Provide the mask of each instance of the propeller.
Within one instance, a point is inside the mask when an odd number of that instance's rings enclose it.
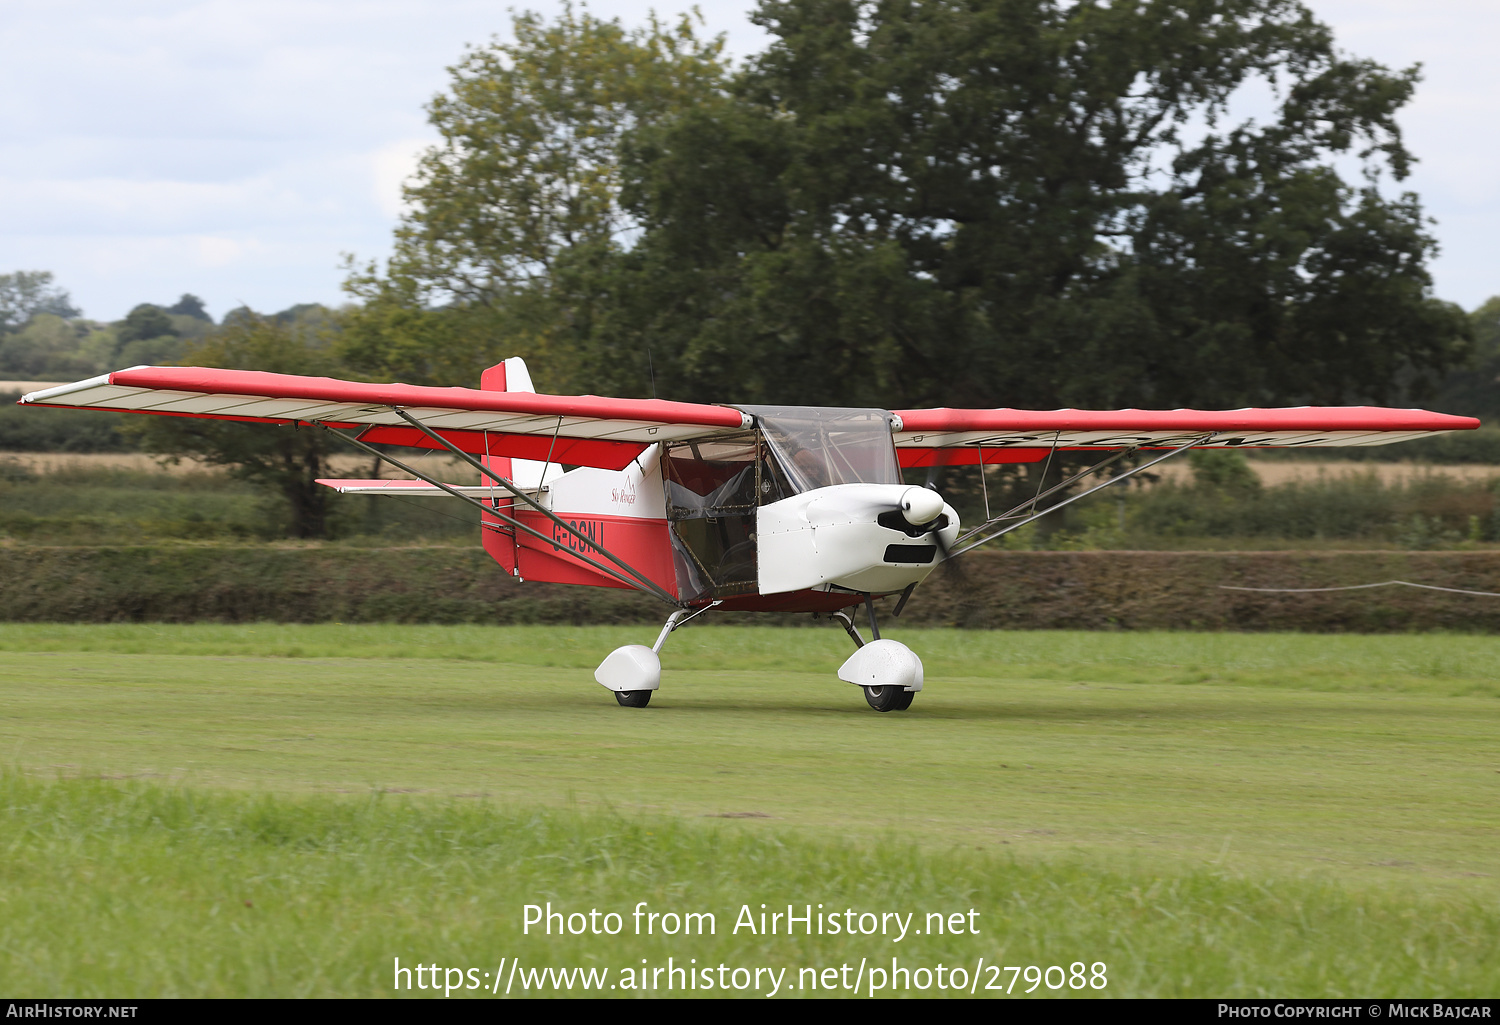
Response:
[[[922,487],[911,486],[903,493],[897,510],[904,521],[917,531],[905,530],[913,536],[930,535],[942,555],[942,572],[950,576],[954,584],[967,591],[969,581],[963,567],[953,556],[951,547],[941,531],[948,523],[943,513],[944,503],[937,489],[937,483],[943,468],[937,465],[928,467],[927,479]],[[917,585],[913,583],[903,591],[892,613],[893,617],[899,617]],[[885,525],[902,529],[898,523],[884,521],[890,514],[885,514],[880,518]]]
[[[910,486],[902,493],[895,509],[878,517],[882,525],[902,531],[912,537],[930,536],[941,553],[946,572],[956,573],[959,584],[966,583],[963,570],[951,561],[952,549],[941,531],[948,526],[948,519],[944,512],[944,501],[935,489],[932,478],[935,474],[929,473],[929,481],[924,487]],[[898,617],[915,589],[915,582],[903,591],[892,614]]]
[[[943,560],[949,571],[962,575],[962,569],[955,564],[950,564],[951,548],[941,534],[935,527],[931,531],[935,543],[943,555]],[[935,496],[939,494],[937,486],[943,467],[935,463],[928,468],[927,478],[923,487]],[[941,501],[939,497],[939,514],[941,510]]]

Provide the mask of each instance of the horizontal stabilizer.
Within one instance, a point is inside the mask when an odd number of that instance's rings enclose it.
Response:
[[[342,494],[377,494],[426,497],[452,497],[450,492],[432,484],[418,480],[348,479],[317,479],[317,483],[333,489]],[[452,485],[445,486],[460,494],[483,498],[513,498],[512,493],[507,489],[497,486]],[[534,497],[546,489],[521,488],[523,493]]]

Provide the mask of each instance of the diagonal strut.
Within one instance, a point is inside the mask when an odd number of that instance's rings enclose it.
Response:
[[[497,518],[511,527],[548,544],[557,549],[562,547],[557,541],[474,497],[464,494],[416,469],[387,453],[378,450],[366,443],[335,430],[318,421],[320,427],[337,437],[448,493],[473,505],[485,514]],[[630,588],[646,591],[672,605],[681,606],[680,602],[653,581],[644,580],[645,587],[636,581],[580,552],[570,550],[569,554]],[[498,479],[504,487],[528,502],[533,501],[517,489],[508,481]],[[619,561],[616,557],[600,548],[610,560]],[[597,543],[591,541],[591,545],[597,549]]]
[[[593,539],[562,519],[518,488],[511,482],[500,476],[400,407],[392,406],[392,410],[413,426],[485,475],[489,477],[540,513],[578,539],[596,550],[631,576],[664,595],[664,591],[646,576],[606,549]],[[563,421],[559,418],[558,430]],[[552,438],[555,445],[556,432]]]

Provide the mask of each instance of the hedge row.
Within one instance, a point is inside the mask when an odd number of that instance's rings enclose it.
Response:
[[[666,606],[641,594],[619,590],[515,582],[475,548],[369,548],[176,545],[119,547],[0,547],[0,621],[105,622],[214,622],[658,623]],[[902,624],[1012,629],[1203,629],[1363,632],[1423,630],[1490,631],[1500,622],[1500,599],[1402,588],[1306,594],[1271,594],[1226,590],[1223,585],[1259,587],[1329,587],[1399,579],[1471,590],[1500,592],[1500,552],[1381,552],[1322,553],[1088,552],[983,552],[965,558],[963,578],[943,570],[920,588],[903,616]]]
[[[935,625],[1014,629],[1169,629],[1324,632],[1397,632],[1427,630],[1490,632],[1500,627],[1500,599],[1399,587],[1305,594],[1238,592],[1229,587],[1290,588],[1342,587],[1394,580],[1500,594],[1500,552],[1135,552],[1057,552],[985,553],[978,559],[966,558],[964,580],[946,576],[928,591],[921,615]]]

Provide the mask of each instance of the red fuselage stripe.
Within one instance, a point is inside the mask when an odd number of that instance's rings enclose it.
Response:
[[[555,447],[551,436],[469,431],[437,428],[435,432],[461,450],[469,453],[544,461],[550,455],[552,464],[578,465],[615,470],[625,469],[646,447],[643,443],[557,437]],[[417,429],[408,427],[372,426],[361,433],[358,438],[367,443],[396,445],[441,450],[441,445]]]
[[[904,468],[917,468],[935,466],[953,466],[978,465],[980,450],[976,445],[948,448],[897,448],[898,464]],[[983,449],[985,465],[1025,463],[1037,462],[1045,458],[1049,450],[1045,448],[1003,448],[991,446]]]

